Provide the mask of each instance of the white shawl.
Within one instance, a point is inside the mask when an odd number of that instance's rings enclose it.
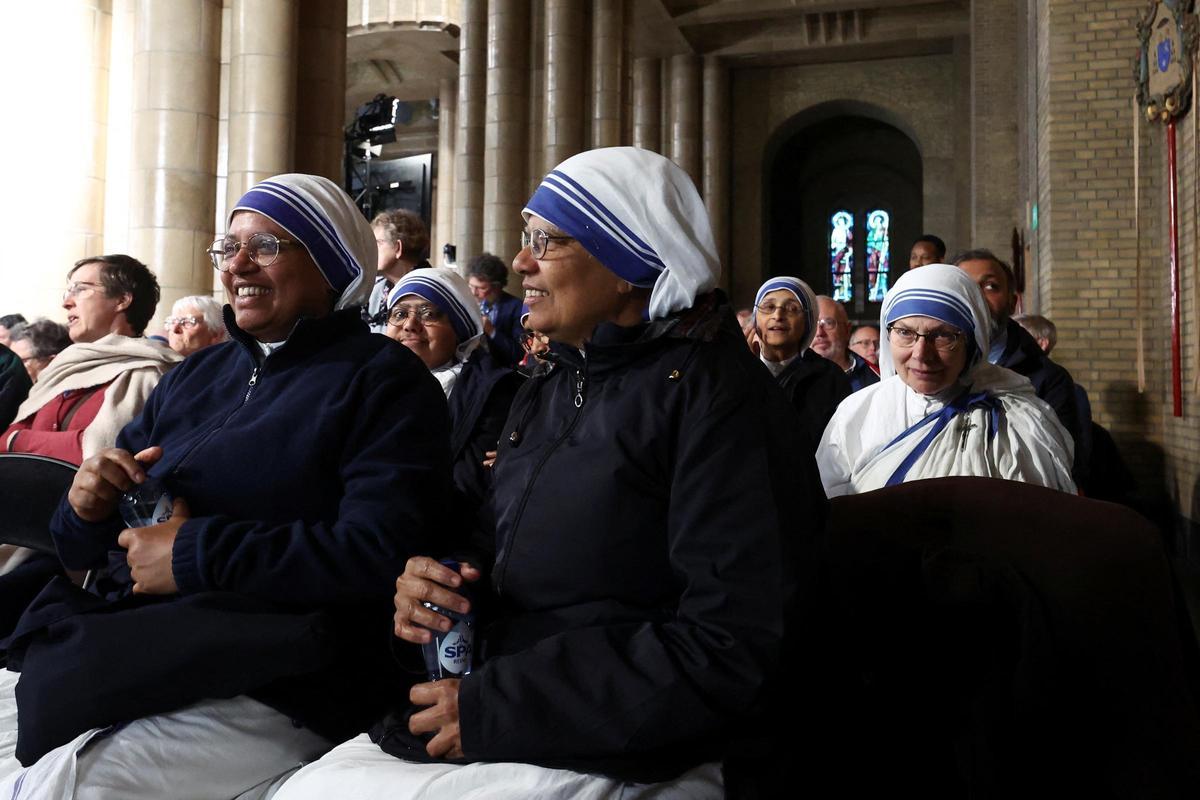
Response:
[[[841,403],[825,431],[817,452],[818,468],[829,497],[869,491],[900,482],[938,477],[959,476],[995,477],[1032,483],[1073,493],[1077,490],[1070,474],[1074,444],[1050,407],[1036,397],[1028,379],[986,362],[990,335],[990,317],[981,291],[960,269],[946,265],[930,265],[904,274],[888,294],[882,308],[880,330],[886,332],[888,323],[914,315],[929,316],[952,324],[972,336],[974,346],[960,379],[937,395],[927,396],[914,391],[897,375],[885,334],[880,352],[881,382],[853,394]],[[970,399],[976,403],[959,411],[945,406]]]

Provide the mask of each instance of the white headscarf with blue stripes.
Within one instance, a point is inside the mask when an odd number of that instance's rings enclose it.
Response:
[[[372,228],[350,197],[334,182],[321,176],[298,174],[283,174],[264,180],[247,191],[229,212],[227,223],[231,223],[235,213],[242,210],[254,211],[268,217],[303,244],[317,267],[338,297],[335,305],[337,309],[365,305],[372,289],[377,269],[377,248]]]
[[[707,212],[696,188],[684,170],[665,157],[651,151],[630,147],[592,149],[565,160],[546,176],[523,210],[526,220],[531,213],[545,219],[575,239],[604,266],[633,285],[652,289],[648,318],[656,319],[693,306],[696,296],[715,287],[721,270]]]
[[[755,326],[758,326],[757,311],[758,307],[766,295],[777,290],[786,290],[794,296],[802,307],[806,328],[800,343],[800,353],[810,346],[815,334],[818,315],[818,303],[815,294],[806,282],[792,276],[777,276],[768,280],[758,289],[754,302]]]
[[[390,310],[400,298],[409,295],[416,295],[432,303],[447,316],[461,344],[472,338],[482,335],[484,331],[478,304],[471,291],[469,283],[453,269],[441,267],[415,269],[405,274],[387,296],[386,307]]]
[[[904,273],[885,296],[880,317],[880,329],[883,341],[879,350],[880,379],[885,380],[896,373],[886,332],[889,324],[910,316],[924,316],[939,320],[961,330],[975,341],[959,382],[970,386],[973,377],[989,348],[991,328],[988,307],[979,286],[959,268],[944,264],[931,264]]]

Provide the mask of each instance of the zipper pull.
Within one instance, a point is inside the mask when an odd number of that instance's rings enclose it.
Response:
[[[584,397],[583,393],[585,381],[583,374],[580,370],[576,370],[576,380],[574,404],[576,408],[581,408],[584,402]]]
[[[249,380],[247,390],[243,399],[243,404],[247,401],[256,383],[259,372],[259,368],[255,367]]]

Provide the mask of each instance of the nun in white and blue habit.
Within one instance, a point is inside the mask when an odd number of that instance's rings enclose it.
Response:
[[[987,304],[978,286],[963,271],[948,265],[929,265],[905,273],[886,295],[881,311],[880,330],[886,332],[880,352],[880,383],[854,393],[840,405],[826,429],[816,455],[822,478],[828,496],[855,494],[919,479],[956,476],[994,477],[1026,482],[1073,493],[1077,490],[1071,476],[1073,442],[1049,406],[1037,398],[1028,379],[987,362],[991,330]],[[913,316],[938,320],[963,334],[958,346],[968,348],[964,367],[948,386],[933,394],[926,394],[908,385],[897,371],[889,326]]]
[[[789,297],[800,304],[800,316],[790,316],[792,326],[803,324],[803,331],[790,330],[792,334],[800,333],[791,344],[790,354],[779,360],[771,360],[766,348],[760,349],[760,359],[775,378],[796,412],[804,438],[802,445],[808,453],[814,452],[825,428],[841,401],[851,394],[851,384],[844,371],[834,363],[811,350],[810,345],[815,335],[818,316],[818,306],[815,294],[805,281],[789,276],[777,276],[766,281],[755,295],[753,323],[757,337],[762,341],[765,326],[775,324],[775,320],[761,310],[766,296],[785,291],[782,302],[787,303]]]
[[[262,797],[280,777],[366,727],[379,712],[379,698],[396,689],[388,638],[394,582],[412,555],[434,549],[451,493],[445,396],[424,365],[405,348],[368,330],[357,309],[370,287],[376,257],[372,231],[347,194],[326,178],[283,174],[258,184],[235,204],[231,216],[241,248],[220,248],[235,253],[236,268],[222,273],[227,289],[263,299],[225,312],[232,339],[194,354],[162,378],[140,415],[120,432],[116,442],[175,498],[174,515],[164,523],[125,533],[115,500],[78,508],[65,497],[49,526],[66,567],[103,571],[90,593],[61,580],[46,587],[7,642],[9,669],[0,674],[0,775],[4,797]],[[314,270],[328,288],[324,303],[288,304],[288,281],[314,278]],[[250,260],[242,249],[260,233],[291,240],[266,267]],[[237,324],[248,313],[276,322],[262,341]],[[140,560],[150,541],[160,560]]]
[[[419,268],[406,273],[389,294],[386,307],[391,311],[401,300],[418,298],[441,315],[420,326],[412,325],[411,347],[424,359],[429,352],[428,335],[430,330],[454,337],[453,348],[442,363],[426,364],[446,394],[451,422],[451,452],[454,485],[462,497],[467,518],[472,518],[491,483],[491,470],[483,466],[488,453],[496,450],[501,431],[514,397],[522,381],[520,374],[496,360],[485,335],[478,306],[465,279],[451,268]],[[401,325],[389,321],[387,334],[405,343]]]
[[[661,155],[634,148],[606,148],[576,154],[546,176],[524,210],[527,226],[548,222],[556,238],[536,260],[526,247],[513,263],[528,288],[571,299],[542,313],[534,302],[529,323],[551,322],[555,368],[529,379],[516,399],[501,436],[490,509],[495,519],[494,552],[488,566],[498,616],[476,639],[486,658],[458,683],[435,691],[453,693],[456,706],[413,707],[410,721],[424,736],[413,736],[404,718],[346,744],[296,774],[276,800],[310,800],[341,793],[372,800],[395,797],[455,798],[468,794],[498,798],[722,798],[722,760],[731,741],[757,725],[752,710],[780,657],[785,601],[796,566],[780,556],[804,544],[807,525],[819,525],[824,506],[811,457],[795,448],[796,415],[748,348],[727,301],[715,290],[720,266],[703,202],[686,172]],[[780,692],[770,699],[773,715],[788,705]],[[604,270],[643,290],[635,294]]]

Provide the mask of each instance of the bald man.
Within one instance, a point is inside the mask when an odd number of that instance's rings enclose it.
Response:
[[[866,360],[852,353],[849,349],[849,343],[851,327],[847,314],[843,306],[828,296],[818,295],[818,316],[817,327],[814,338],[810,347],[814,352],[831,361],[841,368],[850,382],[852,391],[857,391],[869,385],[879,382],[879,376],[875,374]]]

